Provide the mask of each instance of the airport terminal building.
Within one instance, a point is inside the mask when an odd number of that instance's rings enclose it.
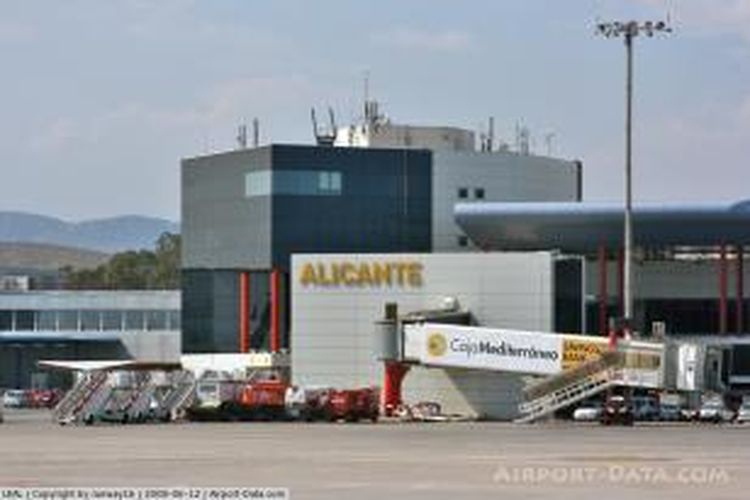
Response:
[[[475,252],[479,250],[455,222],[452,208],[456,202],[507,201],[577,201],[581,195],[581,166],[579,162],[505,152],[479,152],[472,150],[429,150],[416,147],[368,148],[287,145],[272,145],[182,160],[183,303],[183,349],[187,352],[240,352],[252,349],[284,350],[290,347],[290,274],[292,254],[312,253],[386,253]]]
[[[352,144],[306,146],[275,144],[182,160],[183,286],[182,346],[185,353],[289,352],[291,380],[301,385],[353,387],[388,383],[387,367],[373,353],[374,328],[392,304],[403,314],[440,309],[446,302],[458,307],[467,325],[530,331],[607,335],[612,320],[622,316],[622,207],[582,202],[582,163],[501,150],[473,150],[463,132],[451,140],[449,130],[411,132],[406,127],[395,142],[362,141],[355,133]],[[635,328],[640,336],[688,336],[700,345],[711,345],[705,357],[714,389],[750,389],[750,352],[746,338],[744,245],[750,244],[750,211],[741,203],[698,206],[676,205],[636,206]],[[445,411],[503,420],[516,417],[523,380],[516,374],[423,366],[412,369],[403,382],[403,394],[408,401],[440,401]],[[721,342],[707,341],[723,333]]]

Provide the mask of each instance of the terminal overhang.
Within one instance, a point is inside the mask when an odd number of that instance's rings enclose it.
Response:
[[[611,203],[553,202],[528,203],[524,202],[502,203],[458,203],[454,209],[455,221],[479,247],[488,250],[558,250],[577,253],[591,253],[601,246],[612,248],[622,247],[624,216],[623,205]],[[633,228],[636,244],[643,247],[664,248],[677,246],[706,247],[724,244],[737,245],[750,245],[750,200],[737,203],[673,204],[638,204],[633,206]]]

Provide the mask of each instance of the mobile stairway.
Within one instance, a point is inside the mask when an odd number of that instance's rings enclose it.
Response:
[[[530,423],[549,415],[558,410],[564,408],[616,386],[655,388],[660,384],[659,377],[654,375],[654,370],[660,365],[661,353],[653,350],[624,347],[621,351],[602,353],[599,358],[584,363],[575,368],[547,378],[526,388],[523,394],[525,401],[519,405],[520,417],[514,421],[520,423]]]
[[[80,422],[84,420],[85,416],[90,414],[92,410],[106,401],[111,396],[111,388],[108,384],[109,375],[107,371],[99,370],[84,372],[74,386],[58,404],[53,411],[53,418],[61,425]]]
[[[185,370],[176,372],[173,376],[169,390],[164,396],[160,403],[160,411],[171,421],[180,420],[184,418],[187,410],[193,403],[195,399],[197,382],[192,372]]]
[[[604,353],[601,358],[587,362],[576,368],[548,378],[525,389],[523,394],[525,401],[519,405],[520,418],[516,419],[516,423],[529,423],[541,418],[577,402],[581,401],[616,385],[617,369],[620,365],[622,356],[618,353]]]

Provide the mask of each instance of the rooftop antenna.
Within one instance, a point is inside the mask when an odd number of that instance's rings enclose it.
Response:
[[[311,106],[311,120],[315,139],[318,146],[326,146],[328,147],[333,146],[336,136],[336,132],[335,128],[331,130],[319,130],[316,115],[315,108]],[[331,126],[335,127],[335,123],[333,112],[331,108],[329,108],[329,114],[331,121]]]
[[[489,120],[487,140],[487,151],[492,153],[494,146],[494,117],[490,115]]]
[[[256,148],[259,146],[259,121],[257,117],[255,117],[252,122],[253,132],[253,147]]]
[[[311,119],[314,137],[315,137],[317,142],[318,134],[318,126],[316,116],[315,108],[311,106]]]
[[[330,126],[331,127],[330,132],[334,137],[335,140],[335,138],[337,133],[337,129],[334,112],[332,108],[329,105],[328,110],[329,114]]]
[[[363,94],[364,100],[364,121],[369,124],[370,121],[370,116],[369,93],[369,81],[370,77],[369,70],[364,71],[364,96]]]
[[[369,70],[366,70],[364,76],[364,101],[367,102],[369,101],[369,81],[370,75]]]
[[[238,145],[238,149],[247,149],[247,126],[244,124],[240,124],[238,128],[238,132],[236,138]]]

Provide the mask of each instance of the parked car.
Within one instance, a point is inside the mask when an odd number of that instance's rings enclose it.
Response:
[[[662,403],[659,407],[658,417],[660,421],[679,421],[683,418],[681,409],[679,405],[674,403]]]
[[[3,403],[6,408],[22,408],[26,406],[26,396],[25,391],[21,390],[6,390],[3,395]]]
[[[745,423],[750,422],[750,400],[744,400],[740,408],[735,419],[736,423]]]
[[[725,406],[724,402],[720,399],[711,399],[704,402],[701,406],[698,413],[698,420],[702,422],[712,422],[716,423],[733,421],[734,417],[734,413]]]
[[[688,407],[684,407],[680,409],[681,416],[681,420],[688,421],[697,421],[699,414],[699,409]]]
[[[55,389],[34,389],[27,392],[27,398],[26,398],[28,406],[32,408],[53,408],[61,398],[62,395],[60,390]]]
[[[573,420],[578,421],[596,421],[600,419],[602,412],[602,407],[599,405],[582,405],[574,410],[573,415]]]
[[[600,422],[605,425],[633,425],[635,417],[634,409],[632,403],[626,397],[619,395],[615,395],[608,398],[601,414]]]
[[[632,400],[632,407],[634,419],[640,421],[651,421],[658,420],[660,416],[659,407],[655,398],[651,397],[634,397]]]

